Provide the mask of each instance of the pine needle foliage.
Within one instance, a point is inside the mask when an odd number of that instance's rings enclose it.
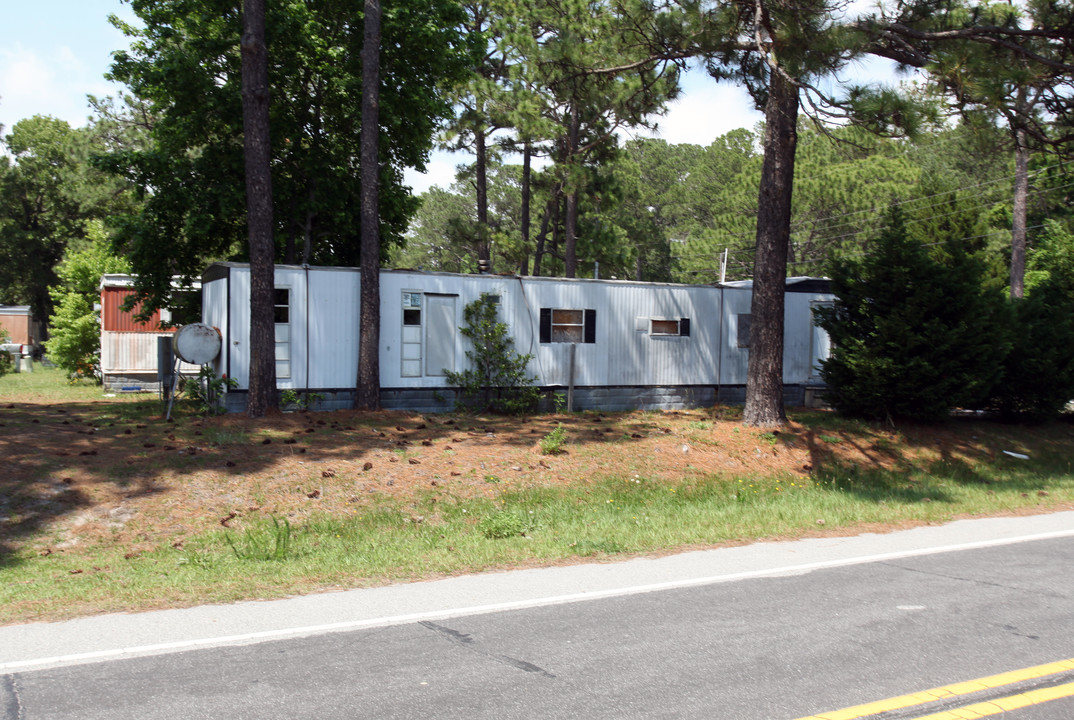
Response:
[[[1026,278],[1027,291],[1024,299],[1013,302],[1011,312],[1011,327],[1012,349],[1005,359],[1003,380],[998,383],[990,401],[990,407],[1007,419],[1023,419],[1042,420],[1057,417],[1074,397],[1074,238],[1054,221],[1048,221],[1043,236],[1029,258],[1029,271]]]
[[[892,208],[868,255],[862,259],[836,262],[831,277],[838,302],[832,307],[818,311],[818,323],[829,332],[833,347],[831,358],[823,363],[821,374],[828,385],[827,398],[837,410],[848,415],[881,420],[907,419],[921,421],[939,421],[956,407],[981,407],[1000,377],[1009,346],[1005,331],[1003,297],[983,289],[983,264],[951,238],[935,238],[931,248],[909,234],[902,211]]]

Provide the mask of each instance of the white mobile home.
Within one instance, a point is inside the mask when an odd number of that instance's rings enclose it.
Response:
[[[720,401],[739,402],[744,398],[751,288],[747,282],[711,286],[492,275],[467,275],[384,269],[380,276],[381,313],[380,382],[383,407],[430,411],[450,409],[455,401],[444,372],[465,369],[467,343],[459,332],[465,306],[486,293],[498,298],[500,319],[510,327],[517,352],[533,356],[528,369],[543,389],[573,389],[573,408],[627,409],[701,406]],[[323,409],[351,407],[357,370],[359,271],[352,268],[275,266],[277,387],[319,393]],[[243,409],[248,385],[250,268],[245,264],[215,263],[203,275],[203,322],[220,330],[223,350],[214,367],[239,383],[228,395],[228,409]],[[832,300],[825,281],[797,278],[788,281],[784,375],[788,403],[802,403],[809,387],[817,382],[815,360],[826,355],[825,335],[812,324],[811,306]]]

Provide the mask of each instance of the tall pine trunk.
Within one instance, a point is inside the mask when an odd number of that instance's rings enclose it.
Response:
[[[268,59],[265,38],[265,0],[243,0],[244,32],[241,41],[241,53],[245,172],[251,283],[250,306],[251,312],[249,386],[247,412],[250,418],[260,418],[276,405],[276,385],[274,307],[274,251],[272,193],[270,163]]]
[[[565,277],[570,278],[576,277],[578,261],[577,256],[578,193],[577,178],[571,177],[567,182],[566,207],[564,225],[564,257]],[[567,155],[572,161],[579,145],[580,117],[577,105],[572,105],[569,132],[569,144]]]
[[[490,255],[488,222],[487,175],[487,139],[484,128],[475,131],[475,185],[477,205],[477,216],[479,237],[477,250],[478,254],[478,260],[486,263],[485,267],[489,267]]]
[[[364,0],[364,36],[362,52],[362,96],[360,146],[360,174],[361,178],[360,217],[361,221],[360,256],[360,341],[355,403],[356,409],[371,410],[379,409],[379,330],[380,308],[379,285],[380,250],[379,221],[379,92],[380,70],[381,14],[380,0]]]
[[[533,276],[541,276],[542,262],[546,253],[545,246],[548,233],[557,191],[554,190],[552,196],[546,205],[542,218],[541,227],[536,239],[534,253],[533,271],[532,272]]]
[[[768,97],[765,108],[764,157],[760,184],[753,286],[746,400],[743,417],[745,424],[763,427],[775,427],[786,423],[783,399],[784,296],[787,263],[799,101],[798,87],[774,69],[770,77]]]
[[[1010,269],[1010,295],[1012,299],[1020,299],[1024,297],[1024,289],[1026,261],[1028,191],[1028,170],[1029,150],[1027,142],[1027,131],[1020,127],[1015,130],[1015,154],[1016,164],[1012,219],[1012,247]]]
[[[576,189],[571,189],[566,197],[566,202],[564,226],[564,277],[569,278],[576,278],[578,263],[577,256],[577,232],[578,210],[578,194]]]
[[[530,213],[531,191],[531,166],[532,144],[527,140],[524,145],[521,185],[521,236],[523,252],[518,273],[523,276],[528,275],[528,262],[530,247],[530,226],[531,222]]]

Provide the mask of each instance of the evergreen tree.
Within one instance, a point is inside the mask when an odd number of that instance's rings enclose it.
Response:
[[[835,262],[832,279],[837,304],[819,312],[819,324],[831,335],[832,357],[823,363],[821,375],[828,385],[827,397],[836,409],[848,415],[887,420],[898,418],[928,421],[939,420],[956,407],[981,407],[998,379],[1008,346],[1003,330],[1001,297],[982,289],[983,264],[960,246],[961,237],[938,240],[946,258],[937,258],[907,230],[902,211],[894,207],[864,259]]]
[[[246,260],[240,56],[242,25],[239,0],[132,1],[139,27],[112,20],[132,40],[130,49],[116,53],[110,78],[127,84],[152,116],[149,147],[117,148],[107,159],[107,168],[132,180],[147,201],[143,210],[120,219],[120,239],[131,258],[148,308],[166,303],[173,276],[197,277],[212,259]],[[363,5],[339,0],[266,4],[266,41],[273,59],[268,69],[274,248],[276,261],[358,266],[361,224],[359,219]],[[424,169],[437,127],[453,110],[445,91],[461,78],[470,57],[469,41],[459,29],[462,16],[457,4],[449,0],[398,0],[384,10],[379,92],[379,212],[381,247],[399,242],[417,203],[402,180],[405,168]]]
[[[1074,238],[1055,222],[1049,222],[1037,247],[1029,255],[1025,298],[1012,303],[1010,334],[1013,346],[1005,361],[1003,377],[997,384],[989,405],[1007,418],[1027,417],[1040,419],[1055,417],[1074,399]]]
[[[264,0],[243,0],[243,33],[241,43],[241,73],[243,128],[243,144],[247,241],[250,260],[250,334],[249,391],[247,399],[247,413],[250,418],[259,418],[276,405],[276,377],[274,303],[274,249],[271,170],[270,114],[268,75],[269,58],[265,38],[266,9]]]
[[[473,366],[461,372],[445,372],[449,384],[460,388],[462,395],[460,405],[480,412],[489,411],[516,414],[533,411],[540,395],[533,383],[537,380],[526,371],[532,355],[518,355],[507,325],[499,320],[497,302],[489,294],[484,294],[464,307],[465,326],[459,332],[471,342],[473,348],[465,353]]]

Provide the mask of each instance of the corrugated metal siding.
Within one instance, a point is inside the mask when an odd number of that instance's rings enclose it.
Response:
[[[308,285],[309,293],[309,375],[308,388],[346,388],[355,386],[357,376],[358,356],[359,277],[357,272],[336,271],[317,274],[312,269]],[[306,322],[305,313],[300,312],[304,298],[296,298],[300,304],[296,305],[295,315],[303,315],[302,321]],[[296,337],[296,355],[305,342],[305,335]],[[296,387],[307,387],[304,376],[297,379]],[[304,373],[307,360],[304,351],[300,359]]]
[[[228,373],[227,363],[228,345],[228,313],[227,298],[228,282],[227,277],[204,283],[202,287],[202,322],[217,329],[221,333],[222,345],[221,353],[212,364],[215,371],[218,375],[224,375]]]
[[[784,383],[805,383],[811,379],[816,380],[818,376],[814,366],[814,335],[828,336],[821,328],[814,328],[812,309],[814,303],[831,300],[832,296],[827,294],[794,292],[785,294]]]
[[[227,341],[229,358],[230,375],[237,383],[238,388],[245,389],[249,387],[249,367],[250,357],[248,347],[250,328],[249,317],[250,279],[249,268],[232,268],[229,277],[230,289],[226,298],[229,304]]]
[[[752,288],[723,288],[723,307],[722,311],[723,327],[717,331],[722,333],[720,368],[720,385],[744,385],[746,381],[748,361],[748,348],[738,348],[739,329],[737,316],[751,313]]]
[[[135,293],[132,289],[117,287],[104,287],[101,292],[102,318],[102,326],[105,331],[124,332],[159,333],[160,312],[155,310],[148,323],[141,323],[134,321],[133,316],[140,308],[138,304],[131,312],[125,312],[120,308],[126,299]]]
[[[101,369],[103,375],[134,373],[157,372],[157,339],[165,333],[125,332],[103,332],[101,338]],[[180,371],[198,373],[198,366],[180,362]]]
[[[540,308],[589,309],[596,310],[595,342],[575,344],[575,385],[589,386],[622,385],[703,385],[716,383],[720,292],[714,288],[658,285],[646,286],[618,283],[569,283],[541,281],[525,283],[531,303]],[[543,384],[568,385],[571,343],[541,343],[538,349]],[[678,320],[690,319],[689,337],[654,335],[650,333],[651,319]]]
[[[463,325],[463,308],[485,292],[500,296],[500,317],[510,328],[517,352],[534,356],[528,368],[542,386],[568,385],[571,343],[539,343],[539,321],[541,308],[592,310],[596,312],[595,342],[574,344],[576,387],[688,387],[745,385],[749,349],[737,347],[737,315],[750,313],[752,288],[672,285],[496,276],[383,271],[381,275],[380,381],[383,389],[445,388],[445,378],[434,375],[403,376],[403,292],[455,296],[455,326]],[[276,285],[291,289],[291,377],[279,379],[278,387],[338,389],[354,387],[357,370],[358,346],[359,273],[356,269],[276,267]],[[243,389],[248,386],[249,268],[229,264],[227,277],[204,283],[205,320],[220,328],[226,340],[231,374]],[[832,296],[789,292],[786,305],[785,383],[805,383],[812,374],[813,333],[809,303]],[[650,320],[690,320],[690,336],[663,336],[650,333]],[[455,367],[465,368],[468,344],[459,334],[455,347]],[[421,337],[432,319],[423,303]],[[229,315],[217,312],[230,295]]]

